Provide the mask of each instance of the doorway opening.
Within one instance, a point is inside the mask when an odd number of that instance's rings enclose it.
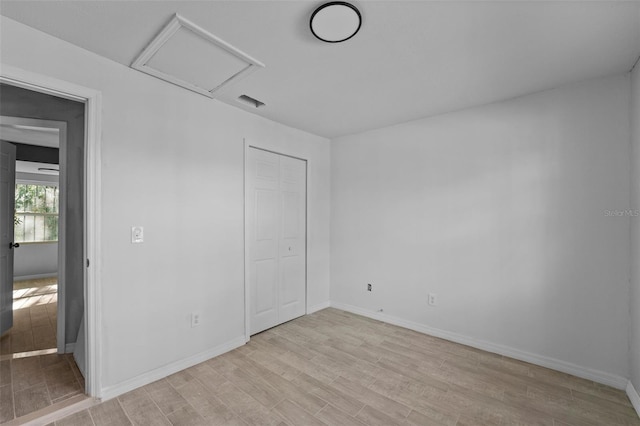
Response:
[[[59,286],[54,292],[64,316],[56,313],[54,330],[57,336],[55,347],[38,356],[30,357],[23,353],[16,357],[12,354],[1,356],[3,373],[7,373],[8,361],[14,361],[24,378],[14,383],[0,383],[4,396],[10,397],[13,409],[9,414],[4,403],[0,423],[12,417],[17,419],[27,413],[28,418],[33,419],[45,414],[50,417],[59,409],[69,410],[77,403],[86,404],[87,396],[100,397],[99,368],[99,326],[101,317],[97,297],[99,280],[97,275],[99,238],[99,123],[100,93],[96,91],[51,78],[3,65],[0,77],[0,89],[3,93],[0,102],[0,114],[32,119],[63,121],[67,124],[67,139],[71,141],[70,132],[77,143],[72,152],[62,153],[66,145],[60,144],[60,179],[65,184],[59,185],[58,202],[65,207],[59,209],[58,245],[61,247],[57,275]],[[8,91],[21,91],[35,97],[46,96],[58,102],[72,101],[81,108],[81,113],[71,117],[56,117],[61,108],[54,108],[54,115],[43,117],[40,104],[16,97],[4,96]],[[30,294],[22,291],[23,307],[29,304],[36,306],[41,302],[50,302],[54,283],[21,282],[25,284],[15,286],[33,289]],[[60,381],[45,388],[41,387],[43,368],[51,368],[44,376],[44,382],[56,376]],[[67,194],[75,194],[79,200],[70,211]],[[79,388],[78,395],[70,397],[69,387]],[[72,384],[72,379],[78,379],[80,386]],[[76,362],[85,369],[71,367]],[[7,381],[7,375],[2,374],[2,382]],[[15,113],[16,105],[24,110]],[[63,167],[63,160],[72,168]],[[64,180],[62,174],[71,171]],[[53,317],[49,316],[49,323],[53,325]],[[79,378],[84,376],[86,380],[84,384]],[[52,310],[46,307],[45,311],[50,314]],[[90,269],[90,259],[95,259]],[[11,213],[12,226],[15,219]],[[74,225],[65,228],[65,223]],[[27,301],[30,296],[38,297]],[[35,182],[21,182],[28,185]],[[56,220],[49,216],[48,221]],[[55,168],[45,166],[41,169]]]
[[[15,146],[16,154],[14,182],[15,188],[13,224],[14,228],[13,271],[13,299],[14,323],[7,335],[3,334],[0,354],[17,353],[27,354],[33,351],[50,351],[54,347],[60,354],[73,351],[73,347],[66,344],[65,331],[65,306],[66,224],[67,122],[5,116],[0,116],[0,139]]]
[[[64,297],[59,297],[59,292],[63,292],[64,279],[58,266],[58,258],[63,257],[64,243],[59,237],[59,219],[64,215],[60,208],[59,197],[62,192],[57,173],[42,170],[58,168],[58,163],[39,163],[17,160],[16,165],[14,230],[13,267],[13,326],[1,338],[0,353],[4,355],[9,354],[22,354],[26,356],[34,351],[52,351],[64,353],[64,346],[58,344],[58,340],[64,343],[64,309],[58,301],[63,301]],[[56,330],[59,323],[62,331]]]
[[[66,292],[66,253],[71,252],[75,258],[82,257],[84,248],[66,244],[72,234],[82,235],[82,221],[66,222],[69,201],[82,199],[78,185],[69,185],[66,178],[68,174],[67,122],[0,115],[0,141],[3,145],[3,151],[12,150],[12,173],[3,177],[2,200],[13,195],[12,205],[7,204],[9,212],[8,225],[3,224],[2,234],[11,240],[6,264],[8,277],[2,276],[2,287],[12,286],[12,300],[5,300],[8,292],[2,291],[3,324],[1,324],[0,353],[4,367],[11,373],[0,380],[12,391],[13,407],[3,413],[2,420],[12,420],[51,406],[61,405],[72,398],[85,394],[85,380],[74,355],[77,333],[67,336],[67,302],[72,300]],[[12,105],[2,105],[3,112],[46,116],[55,103],[47,108],[46,98],[39,94],[32,98],[25,90],[3,86],[2,90]],[[40,111],[32,111],[29,102],[43,102]],[[3,180],[8,180],[12,190],[8,195]],[[83,163],[72,162],[71,168],[83,168]],[[72,290],[84,287],[81,282],[71,286]],[[73,106],[84,114],[84,106],[79,104]],[[85,295],[79,294],[74,298],[83,300]],[[68,194],[69,186],[76,192]]]

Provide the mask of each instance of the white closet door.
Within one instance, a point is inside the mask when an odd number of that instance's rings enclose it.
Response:
[[[248,166],[249,192],[247,199],[247,214],[249,241],[249,258],[250,304],[251,308],[250,329],[253,334],[278,324],[278,296],[280,269],[279,271],[279,175],[280,163],[278,155],[250,148]]]
[[[279,323],[285,322],[305,314],[306,288],[306,162],[286,156],[280,156],[280,202],[281,206],[280,219],[281,224],[280,235],[280,279],[279,302]]]
[[[248,188],[246,204],[247,228],[249,247],[248,279],[250,286],[250,333],[254,334],[305,314],[306,284],[306,165],[304,161],[256,149],[250,148],[248,152],[247,172]]]

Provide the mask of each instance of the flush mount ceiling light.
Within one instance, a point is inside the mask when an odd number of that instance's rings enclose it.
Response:
[[[311,16],[310,21],[310,28],[315,37],[325,42],[332,43],[336,43],[345,41],[353,37],[359,30],[362,22],[362,18],[358,9],[354,6],[346,2],[338,1],[334,1],[322,5],[315,10]]]

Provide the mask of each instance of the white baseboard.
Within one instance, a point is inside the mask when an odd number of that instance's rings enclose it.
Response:
[[[66,343],[65,348],[65,353],[73,353],[75,350],[76,342],[71,342],[73,343]]]
[[[628,379],[620,376],[584,367],[571,363],[553,358],[524,351],[506,346],[427,326],[382,313],[370,311],[356,306],[335,302],[330,302],[331,307],[367,317],[402,327],[447,340],[530,363],[569,374],[623,390],[628,386]]]
[[[640,415],[640,397],[638,394],[631,381],[629,380],[626,387],[626,393],[630,400],[637,414]]]
[[[245,336],[240,336],[228,342],[190,357],[186,358],[147,372],[118,384],[103,388],[99,396],[103,402],[140,387],[161,379],[175,373],[237,348],[245,344]]]
[[[331,306],[330,301],[326,301],[319,304],[314,305],[307,308],[307,314],[311,314],[320,310],[325,309]]]
[[[22,281],[35,279],[48,278],[57,277],[57,272],[52,272],[54,273],[37,274],[33,275],[15,276],[14,277],[14,281]]]

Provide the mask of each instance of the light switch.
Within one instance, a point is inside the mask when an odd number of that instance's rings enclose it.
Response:
[[[134,243],[143,243],[144,239],[143,228],[142,226],[133,226],[131,229],[131,242]]]

